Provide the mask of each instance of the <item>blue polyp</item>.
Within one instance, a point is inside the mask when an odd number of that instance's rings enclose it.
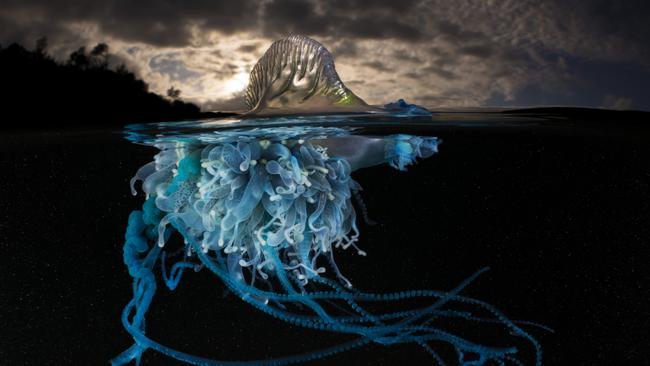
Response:
[[[144,177],[143,187],[149,196],[141,211],[134,211],[129,217],[124,246],[124,261],[133,279],[133,298],[124,309],[122,322],[135,341],[134,345],[112,360],[114,366],[134,361],[138,364],[142,353],[150,349],[187,363],[198,365],[283,365],[316,359],[372,343],[388,346],[403,343],[419,344],[437,364],[446,364],[431,345],[441,341],[455,348],[460,365],[482,365],[490,362],[518,364],[517,346],[493,347],[476,343],[446,329],[438,320],[460,320],[482,325],[497,325],[528,341],[536,351],[536,365],[541,365],[541,349],[537,341],[520,327],[528,323],[511,321],[491,305],[459,294],[485,270],[478,271],[450,291],[415,290],[383,294],[363,293],[352,288],[339,272],[333,257],[334,252],[349,247],[355,248],[358,234],[351,197],[360,187],[350,176],[350,166],[343,157],[330,157],[323,148],[309,143],[283,142],[252,139],[234,142],[222,142],[185,151],[161,151],[162,159],[178,156],[175,172],[164,182],[152,169],[146,169],[156,184]],[[145,335],[145,316],[157,287],[157,276],[172,291],[178,286],[186,269],[198,270],[203,267],[208,268],[234,293],[262,312],[291,324],[317,330],[357,335],[356,340],[321,350],[293,356],[251,361],[222,361],[193,356],[160,344]],[[437,151],[438,139],[403,135],[385,137],[386,162],[401,171],[418,158],[430,156]],[[430,306],[373,313],[364,307],[365,302],[386,302],[399,308],[402,301],[414,298],[430,299]],[[173,231],[177,231],[185,242],[182,259],[170,264],[164,247]],[[322,256],[328,260],[341,283],[329,279],[317,263]],[[462,306],[463,310],[455,310],[453,306]]]
[[[399,134],[401,135],[394,135],[385,145],[384,156],[387,163],[394,168],[402,171],[406,171],[406,166],[413,164],[417,158],[426,158],[437,153],[440,140],[434,137],[421,137]]]
[[[178,162],[178,166],[176,171],[176,175],[174,176],[166,190],[166,195],[170,195],[174,193],[181,188],[184,183],[190,181],[200,173],[200,162],[199,158],[196,153],[182,159]]]

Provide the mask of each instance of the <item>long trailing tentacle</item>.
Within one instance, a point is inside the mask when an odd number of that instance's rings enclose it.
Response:
[[[153,269],[158,258],[163,262],[164,255],[160,256],[161,248],[153,244],[149,250],[148,239],[144,233],[146,227],[142,218],[144,214],[140,211],[134,211],[130,216],[126,242],[124,248],[124,259],[134,280],[134,296],[124,309],[122,315],[122,321],[125,328],[134,339],[135,344],[111,360],[112,365],[123,365],[135,360],[137,366],[140,362],[142,353],[148,349],[153,349],[168,356],[193,365],[210,366],[251,366],[255,365],[278,366],[300,363],[332,355],[365,345],[369,340],[361,338],[323,349],[302,354],[268,359],[244,361],[224,361],[205,358],[188,354],[163,345],[146,336],[144,326],[144,318],[156,290],[156,282]],[[176,277],[172,276],[174,284],[170,289],[174,289],[180,280],[183,269],[191,267],[184,262],[177,262],[184,264],[178,267]],[[147,253],[143,259],[140,253]]]
[[[304,355],[265,360],[245,361],[240,362],[211,360],[190,355],[157,343],[144,335],[144,317],[156,288],[154,275],[152,271],[157,258],[164,258],[159,247],[153,244],[147,254],[140,260],[146,241],[139,213],[133,213],[129,233],[132,235],[125,246],[125,261],[130,263],[129,269],[134,275],[134,298],[126,307],[123,314],[123,324],[137,343],[112,361],[114,365],[124,364],[134,359],[138,362],[143,351],[150,348],[185,362],[198,365],[247,365],[251,364],[280,365],[301,362],[337,353],[372,342],[381,343],[387,345],[401,343],[417,343],[425,347],[440,364],[444,364],[437,354],[424,342],[433,341],[441,341],[450,343],[462,354],[471,353],[479,355],[479,360],[511,360],[516,351],[516,348],[498,348],[482,346],[471,342],[437,328],[425,325],[435,318],[452,315],[463,317],[469,316],[444,312],[438,309],[448,301],[460,301],[470,303],[481,303],[469,298],[457,296],[461,290],[484,270],[478,272],[448,293],[433,291],[418,291],[389,294],[373,294],[355,293],[325,279],[319,279],[337,290],[333,292],[321,292],[297,294],[286,284],[286,293],[276,293],[277,300],[293,302],[300,300],[309,307],[314,306],[316,300],[332,300],[341,299],[354,304],[352,308],[361,313],[357,318],[347,319],[340,317],[323,317],[324,310],[318,306],[312,309],[318,314],[312,318],[297,315],[271,307],[250,296],[251,291],[260,296],[266,296],[270,294],[233,280],[228,277],[227,269],[223,268],[225,262],[216,260],[201,251],[197,252],[202,263],[220,277],[231,289],[245,300],[264,312],[290,323],[311,328],[358,334],[362,336],[357,340],[320,351],[315,351]],[[406,299],[415,296],[433,295],[437,300],[434,304],[426,308],[398,314],[389,314],[371,315],[354,301],[386,301]],[[345,323],[370,322],[376,325],[368,327],[346,326]],[[401,319],[399,324],[385,325],[380,321],[392,319]],[[200,250],[199,244],[189,236],[188,246]],[[410,325],[424,316],[431,316],[421,325]],[[181,261],[178,272],[194,266]],[[171,224],[183,234],[183,229],[176,221]],[[463,363],[469,365],[474,363]]]

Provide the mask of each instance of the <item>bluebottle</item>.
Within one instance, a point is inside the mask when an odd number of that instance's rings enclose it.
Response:
[[[146,142],[160,150],[153,161],[140,168],[131,182],[133,195],[139,182],[146,198],[142,208],[130,213],[123,249],[123,259],[133,280],[133,297],[123,310],[122,323],[135,342],[132,346],[111,360],[112,365],[139,364],[143,353],[149,349],[192,365],[283,365],[300,363],[329,356],[373,343],[387,346],[405,343],[418,345],[431,356],[432,364],[452,364],[467,365],[543,363],[540,343],[524,328],[533,324],[510,320],[494,306],[463,294],[463,290],[487,269],[481,269],[451,290],[410,290],[388,293],[361,292],[338,268],[335,255],[349,249],[366,256],[357,224],[357,211],[367,218],[366,207],[359,198],[362,187],[351,177],[354,171],[382,164],[404,171],[421,159],[429,158],[438,152],[440,140],[435,137],[406,135],[370,136],[354,134],[351,128],[304,126],[273,126],[242,129],[224,129],[216,132],[182,136],[158,136]],[[292,356],[255,360],[215,360],[189,354],[162,344],[146,335],[145,317],[160,283],[173,290],[179,286],[186,270],[209,270],[234,294],[262,313],[299,327],[355,335],[354,339],[337,345]],[[449,324],[463,322],[506,330],[512,338],[512,345],[490,345],[488,341],[472,340],[472,335],[454,333]],[[184,240],[183,255],[174,261],[165,248],[173,232],[179,233]],[[520,360],[522,339],[533,355],[533,360]],[[446,359],[437,347],[442,344],[453,349],[454,359]],[[427,305],[407,308],[407,299],[419,299]],[[381,312],[369,305],[383,303]]]

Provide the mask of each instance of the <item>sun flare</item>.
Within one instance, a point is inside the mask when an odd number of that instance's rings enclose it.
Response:
[[[230,79],[223,83],[222,92],[225,94],[231,95],[236,94],[242,91],[247,87],[249,78],[249,73],[242,70],[236,74]]]

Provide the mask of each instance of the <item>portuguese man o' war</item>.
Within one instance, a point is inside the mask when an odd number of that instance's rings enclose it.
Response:
[[[195,131],[202,123],[176,124],[191,131],[181,135],[168,133],[164,124],[157,125],[154,137],[139,133],[140,125],[127,130],[128,139],[160,149],[153,161],[141,167],[130,182],[133,195],[139,182],[146,198],[141,209],[130,214],[123,249],[123,259],[133,280],[133,297],[123,310],[122,322],[135,344],[111,360],[112,365],[139,364],[142,354],[149,349],[192,365],[287,365],[318,359],[373,343],[387,346],[406,343],[418,345],[431,356],[433,365],[542,364],[541,344],[523,328],[533,326],[549,329],[530,322],[512,321],[491,304],[462,294],[463,290],[486,269],[478,271],[449,291],[413,290],[380,294],[359,291],[337,265],[336,254],[349,249],[366,256],[357,223],[357,214],[370,223],[361,195],[362,186],[351,177],[354,171],[384,164],[400,171],[437,153],[441,141],[435,137],[403,134],[372,136],[358,134],[351,120],[333,114],[317,116],[241,118],[204,133]],[[231,292],[261,312],[295,326],[351,335],[357,338],[326,348],[290,356],[256,360],[216,360],[188,354],[160,343],[145,334],[145,317],[160,282],[174,291],[186,270],[211,270]],[[336,74],[331,56],[319,43],[300,36],[274,43],[254,69],[246,98],[254,115],[311,108],[326,113],[372,108],[346,88]],[[431,115],[426,109],[400,100],[378,109],[396,120]],[[457,323],[470,324],[472,329],[486,327],[509,334],[497,342],[478,339],[475,332],[454,328]],[[185,239],[180,250],[170,249],[173,232]],[[452,359],[438,348],[454,351]],[[415,299],[424,305],[412,306]]]

